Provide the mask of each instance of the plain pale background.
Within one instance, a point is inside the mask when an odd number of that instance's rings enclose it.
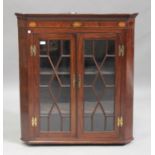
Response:
[[[150,77],[151,73],[150,72],[151,69],[150,64],[151,63],[150,56],[151,58],[150,49],[150,17],[150,0],[81,0],[35,0],[37,1],[27,0],[24,1],[20,0],[4,0],[4,155],[11,155],[13,154],[18,155],[40,155],[44,154],[46,155],[51,154],[55,155],[64,154],[70,155],[73,154],[77,155],[81,154],[90,155],[99,154],[111,155],[115,154],[122,155],[138,155],[136,154],[145,155],[150,155],[150,82],[151,84]],[[20,141],[20,132],[19,93],[19,75],[18,64],[19,66],[18,57],[18,38],[16,18],[14,15],[15,12],[24,13],[66,13],[70,12],[87,13],[133,13],[138,12],[139,14],[136,19],[135,40],[135,64],[134,97],[134,138],[136,139],[129,144],[124,146],[34,146],[28,146],[24,144]]]

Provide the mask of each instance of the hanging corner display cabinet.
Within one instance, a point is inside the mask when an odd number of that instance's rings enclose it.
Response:
[[[20,83],[20,99],[21,121],[21,139],[28,144],[125,144],[130,142],[133,138],[133,71],[134,49],[134,24],[137,13],[133,14],[24,14],[16,13],[18,21],[19,49]]]

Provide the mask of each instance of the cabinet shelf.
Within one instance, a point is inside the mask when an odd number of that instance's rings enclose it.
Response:
[[[40,58],[48,58],[49,56],[45,54],[41,54],[40,56],[39,54]],[[70,58],[70,55],[68,55],[62,54],[61,57],[64,58]]]
[[[85,70],[84,74],[87,75],[95,75],[100,73],[97,71],[90,71],[92,70],[88,71],[90,70]],[[112,71],[101,71],[99,72],[103,75],[113,75],[116,74]]]
[[[39,87],[44,88],[48,88],[50,86],[48,85],[39,85]],[[71,85],[66,85],[62,84],[61,87],[64,88],[69,88],[70,86]]]
[[[69,108],[70,103],[68,102],[64,102],[66,103],[60,102],[62,103],[57,103],[58,106],[62,115],[70,115],[70,106]],[[109,109],[112,107],[110,107],[112,103],[112,101],[104,101],[104,104],[102,101],[101,103],[104,108],[105,106],[105,110],[106,116],[114,116],[114,113],[112,109]],[[41,103],[40,112],[42,116],[47,116],[52,105],[53,104],[47,103]],[[96,102],[85,102],[84,104],[86,105],[86,109],[84,115],[86,116],[90,116],[92,113],[96,104]],[[52,112],[53,114],[58,113],[57,109],[55,108]],[[97,108],[96,113],[101,114],[102,114],[102,111],[98,109]]]
[[[40,75],[51,75],[55,74],[55,72],[52,71],[52,67],[51,69],[45,68],[40,70]],[[61,75],[70,75],[70,72],[68,71],[64,71],[67,69],[60,68],[59,70],[61,71],[57,71],[56,70],[56,74]]]
[[[51,70],[53,69],[47,69],[49,68],[45,69],[41,69],[40,71],[40,75],[51,75],[56,73]],[[88,69],[84,71],[84,74],[87,75],[95,75],[99,73],[95,68],[90,68],[92,69]],[[70,75],[70,72],[68,71],[64,71],[66,70],[62,68],[58,69],[61,71],[57,71],[55,72],[59,75]],[[113,75],[116,73],[113,71],[101,71],[99,72],[103,75]]]
[[[84,58],[94,58],[94,55],[84,55]],[[115,57],[116,55],[111,54],[107,54],[106,57]]]
[[[114,66],[109,66],[111,67],[107,67],[106,69],[100,69],[100,71],[97,70],[97,68],[93,67],[86,68],[84,71],[84,74],[89,75],[99,74],[99,72],[104,75],[114,75],[115,73],[113,67]]]
[[[56,74],[54,72],[50,71],[42,71],[41,70],[40,75],[51,75]],[[65,72],[61,71],[63,72],[55,72],[59,75],[70,75],[70,73],[69,72]]]

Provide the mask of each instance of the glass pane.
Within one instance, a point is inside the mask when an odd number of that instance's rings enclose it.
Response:
[[[62,43],[62,42],[59,41],[61,40],[50,40],[49,43],[49,55],[52,62],[55,67],[57,63],[59,63],[60,60],[58,59],[61,59],[61,53],[62,55],[61,51],[62,52],[60,47]]]
[[[70,42],[67,40],[65,40],[63,46],[63,54],[65,55],[69,55],[70,53]]]
[[[40,43],[40,130],[48,132],[49,131],[66,132],[70,130],[70,76],[70,41],[68,40],[41,40]]]
[[[114,112],[114,106],[115,74],[115,44],[114,40],[85,40],[84,43],[84,62],[85,66],[84,71],[84,125],[85,131],[90,131],[88,132],[97,131],[110,131],[114,130],[114,117],[115,119]]]
[[[40,43],[40,55],[48,54],[47,53],[47,49],[48,49],[47,45],[47,41],[45,40],[41,40]]]
[[[83,54],[87,55],[91,55],[92,53],[91,54],[92,50],[92,41],[90,40],[86,40],[84,45],[85,47],[85,53]]]
[[[70,58],[69,57],[67,58],[63,58],[62,56],[60,63],[59,62],[59,66],[57,70],[57,71],[63,74],[64,73],[65,74],[69,74],[70,70],[69,65],[70,67]]]

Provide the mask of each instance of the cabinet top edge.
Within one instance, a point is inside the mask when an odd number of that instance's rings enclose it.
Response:
[[[25,19],[36,20],[102,20],[100,21],[105,20],[124,20],[124,21],[128,20],[132,18],[135,18],[138,14],[139,13],[127,14],[76,14],[78,13],[72,14],[73,13],[67,14],[29,14],[15,13],[15,15],[16,15],[18,19],[23,19],[27,20]]]

